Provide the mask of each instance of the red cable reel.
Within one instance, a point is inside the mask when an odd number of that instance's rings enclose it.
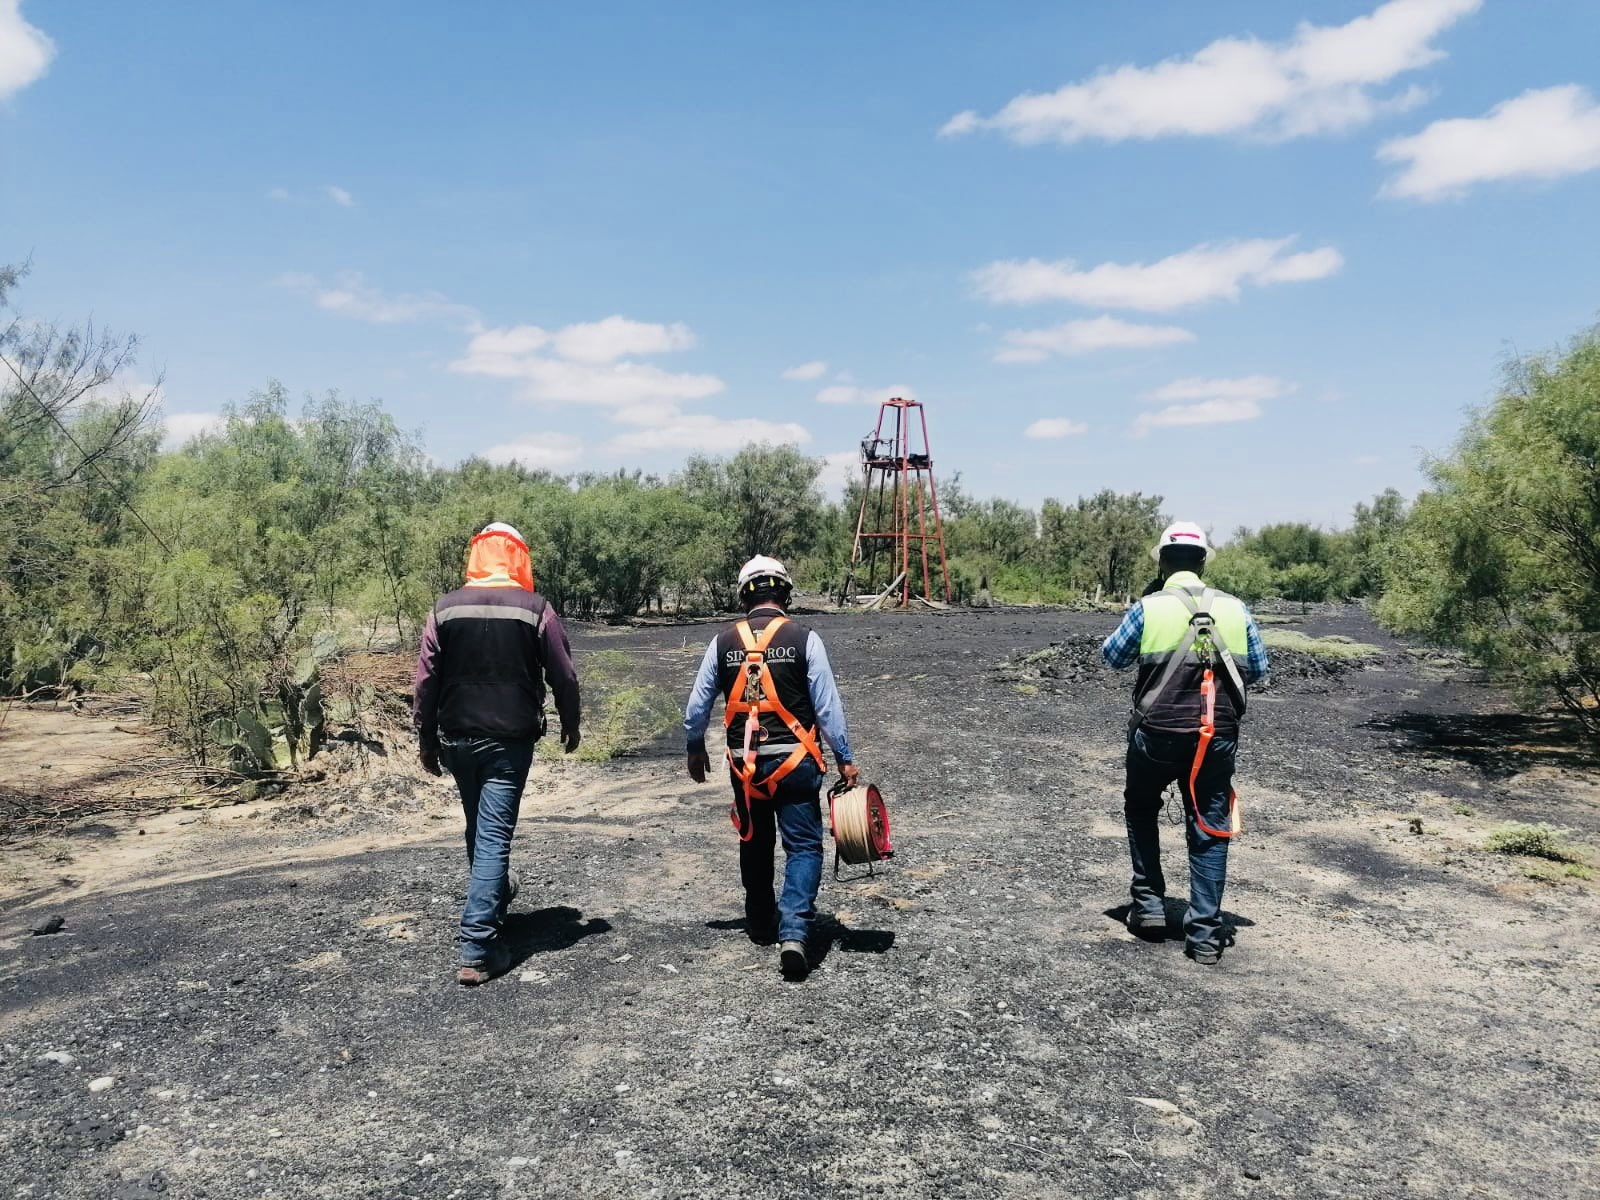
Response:
[[[869,783],[846,790],[841,779],[828,793],[831,831],[835,842],[835,878],[839,876],[839,862],[855,866],[868,866],[868,875],[873,874],[872,864],[893,857],[888,811],[878,786]]]

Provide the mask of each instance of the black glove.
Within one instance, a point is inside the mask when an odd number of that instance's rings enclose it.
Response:
[[[569,754],[577,750],[581,741],[581,735],[579,729],[575,727],[570,731],[562,730],[561,740],[564,751]]]
[[[419,759],[423,768],[430,776],[441,776],[443,772],[440,763],[438,744],[424,744],[419,749]]]

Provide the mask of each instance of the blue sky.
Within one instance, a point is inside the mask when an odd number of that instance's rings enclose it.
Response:
[[[141,377],[161,373],[174,436],[276,377],[294,390],[379,399],[445,463],[476,452],[565,469],[672,468],[691,450],[728,451],[752,436],[794,441],[843,470],[886,389],[924,400],[941,475],[959,470],[970,490],[1032,502],[1110,488],[1162,493],[1171,512],[1222,531],[1281,518],[1343,523],[1353,503],[1388,485],[1415,490],[1421,453],[1448,447],[1467,409],[1492,395],[1506,353],[1553,347],[1600,317],[1599,7],[1588,0],[1224,0],[1127,5],[910,3],[779,5],[85,4],[0,0],[0,262],[33,262],[16,307],[34,318],[99,321],[142,336]]]

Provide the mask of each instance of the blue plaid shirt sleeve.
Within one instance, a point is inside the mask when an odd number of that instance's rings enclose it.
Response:
[[[1129,608],[1117,630],[1102,645],[1102,656],[1107,665],[1116,669],[1123,669],[1134,665],[1138,662],[1144,622],[1142,602],[1137,602]]]
[[[1247,613],[1247,636],[1246,683],[1257,682],[1266,677],[1270,669],[1269,656],[1259,627],[1254,617]]]

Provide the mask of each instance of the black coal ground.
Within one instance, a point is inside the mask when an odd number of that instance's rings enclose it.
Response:
[[[1333,674],[1288,670],[1253,702],[1240,760],[1248,833],[1234,851],[1227,902],[1238,940],[1214,969],[1127,936],[1116,920],[1127,886],[1119,801],[1126,690],[1091,661],[1107,619],[1070,613],[815,618],[840,672],[860,763],[889,795],[898,855],[876,880],[824,884],[824,959],[805,984],[789,984],[742,934],[725,790],[689,784],[670,738],[643,757],[590,768],[541,761],[517,838],[519,964],[487,988],[458,989],[449,969],[464,866],[444,785],[401,780],[423,811],[362,807],[338,818],[191,833],[175,869],[118,885],[32,896],[0,917],[0,1182],[11,1196],[1184,1197],[1188,1196],[1593,1196],[1600,1134],[1595,891],[1583,884],[1530,882],[1517,862],[1473,849],[1499,819],[1555,819],[1598,841],[1592,774],[1544,769],[1517,720],[1461,672],[1432,669],[1349,614],[1319,624],[1385,646],[1374,665]],[[578,651],[621,650],[651,679],[684,692],[708,626],[578,630]],[[1166,830],[1174,923],[1182,918],[1181,831]],[[1053,676],[1016,662],[1060,642]],[[61,935],[22,936],[50,911],[68,918]]]

